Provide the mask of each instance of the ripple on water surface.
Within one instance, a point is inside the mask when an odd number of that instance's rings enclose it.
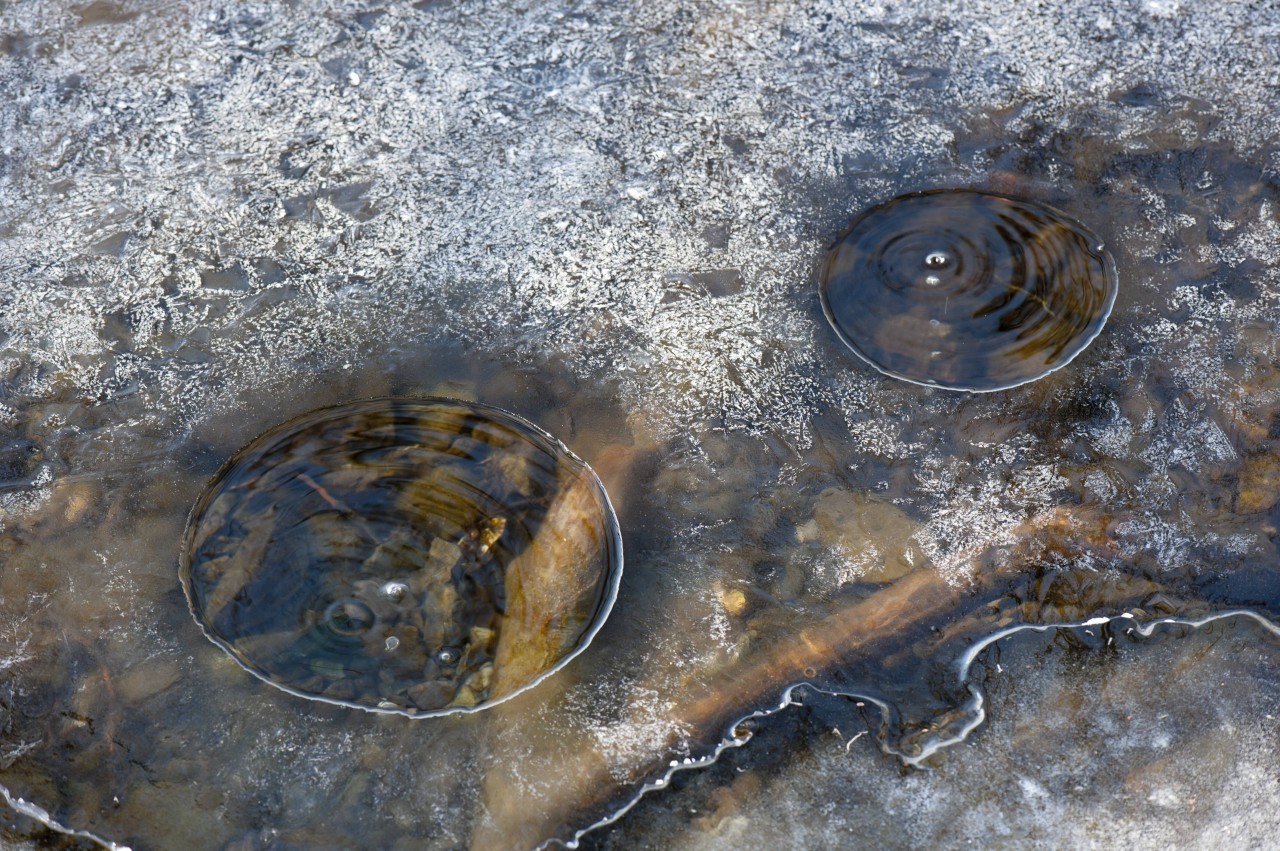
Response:
[[[884,373],[922,384],[960,390],[994,391],[1033,381],[1067,364],[1097,336],[1110,312],[1117,290],[1114,264],[1098,238],[1085,227],[1050,207],[999,195],[963,190],[943,190],[902,195],[862,213],[837,239],[820,274],[823,308],[839,336],[862,358]]]
[[[621,566],[621,543],[613,511],[595,473],[554,438],[513,414],[482,405],[443,399],[379,399],[318,410],[265,432],[229,460],[197,504],[188,525],[180,572],[194,614],[209,637],[253,673],[294,694],[372,709],[424,715],[485,706],[538,682],[586,646],[614,603]]]

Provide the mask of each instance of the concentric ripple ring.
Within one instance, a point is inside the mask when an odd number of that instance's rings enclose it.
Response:
[[[1099,238],[1079,222],[1048,206],[1001,195],[967,190],[936,190],[899,196],[862,213],[837,237],[820,274],[820,291],[824,311],[839,336],[856,354],[883,373],[920,384],[957,390],[996,391],[1036,380],[1067,364],[1101,332],[1118,292],[1115,265]]]
[[[269,430],[236,453],[216,475],[190,515],[180,559],[180,577],[195,619],[210,639],[256,676],[294,695],[360,708],[418,716],[470,711],[497,703],[538,683],[584,649],[605,620],[617,595],[622,565],[621,538],[611,503],[594,472],[555,438],[514,414],[481,404],[436,398],[382,398],[316,410]]]

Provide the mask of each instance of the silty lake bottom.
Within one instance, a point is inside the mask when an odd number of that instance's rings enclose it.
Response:
[[[158,6],[102,1],[5,5],[0,49],[0,781],[9,797],[0,839],[13,848],[533,847],[550,838],[591,847],[1254,846],[1271,842],[1280,820],[1276,643],[1280,404],[1280,159],[1275,132],[1280,11],[1270,4],[1062,3],[1049,10],[954,2],[925,10],[872,3],[345,3]],[[384,395],[445,395],[511,410],[559,438],[599,473],[617,507],[627,560],[616,608],[590,648],[534,690],[473,716],[414,719],[304,701],[255,679],[200,634],[177,579],[178,550],[187,514],[222,461],[266,429],[316,407]],[[904,193],[960,186],[1049,204],[1096,232],[1115,258],[1120,293],[1103,333],[1067,367],[1025,386],[988,394],[947,393],[882,377],[845,348],[823,318],[816,281],[828,245],[859,210]],[[969,659],[970,648],[1017,625],[1078,625],[1009,633]]]

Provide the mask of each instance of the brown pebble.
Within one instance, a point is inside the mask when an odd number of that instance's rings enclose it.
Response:
[[[1235,507],[1238,512],[1246,514],[1271,510],[1280,500],[1280,456],[1269,452],[1250,458],[1239,477]]]
[[[741,616],[745,610],[747,605],[747,599],[745,594],[741,589],[734,588],[719,591],[719,599],[726,612],[730,615],[736,617]]]
[[[437,709],[446,706],[454,698],[455,690],[453,684],[447,681],[441,681],[437,680],[419,684],[408,689],[407,693],[410,700],[419,708],[425,710]]]

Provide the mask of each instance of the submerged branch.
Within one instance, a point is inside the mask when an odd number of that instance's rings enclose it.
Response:
[[[496,699],[520,689],[557,664],[580,644],[585,625],[593,619],[597,600],[607,582],[600,569],[613,569],[608,560],[608,529],[597,519],[604,517],[600,492],[593,480],[584,475],[572,477],[553,500],[532,542],[507,566],[505,578],[507,601],[503,628],[498,637],[490,699]]]
[[[788,686],[826,670],[880,660],[903,651],[903,637],[918,636],[929,627],[946,627],[934,637],[939,641],[987,634],[1008,623],[1008,617],[1029,618],[1027,602],[997,610],[995,605],[1010,595],[1011,580],[1027,574],[1027,565],[1049,551],[1113,555],[1105,530],[1109,517],[1079,509],[1060,508],[1031,519],[1014,530],[1020,542],[1015,552],[985,553],[969,587],[951,585],[931,567],[920,568],[866,598],[851,601],[814,624],[750,653],[698,683],[697,692],[669,696],[676,704],[667,714],[670,730],[687,730],[694,741],[718,740],[729,724],[776,700]],[[536,846],[571,823],[587,823],[623,790],[665,770],[677,752],[682,737],[672,731],[662,744],[614,764],[590,735],[556,741],[558,777],[533,791],[522,777],[523,765],[496,758],[483,783],[486,812],[475,826],[471,848],[478,850]],[[1161,591],[1157,583],[1138,577],[1121,576],[1115,593],[1108,595],[1112,604],[1136,605]],[[494,709],[491,746],[501,751],[519,725],[519,709],[508,704]],[[639,718],[624,716],[618,724],[641,723]]]

